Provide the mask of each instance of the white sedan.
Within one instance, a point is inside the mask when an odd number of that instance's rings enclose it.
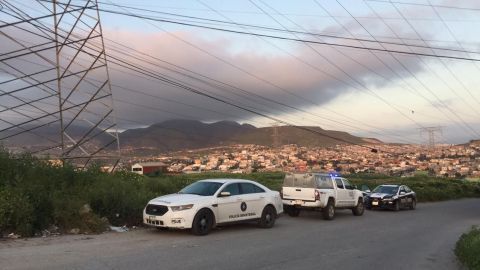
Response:
[[[276,219],[283,211],[283,206],[279,192],[273,191],[262,185],[253,181],[248,180],[230,179],[208,179],[196,182],[184,188],[179,193],[158,197],[150,201],[145,208],[143,214],[143,222],[147,225],[156,227],[160,229],[165,228],[191,229],[192,233],[198,235],[207,235],[215,225],[236,222],[257,220],[260,227],[267,228],[273,227]]]

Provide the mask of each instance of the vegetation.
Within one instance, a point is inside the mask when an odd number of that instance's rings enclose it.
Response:
[[[348,177],[351,181],[359,187],[366,185],[371,189],[372,189],[381,184],[403,184],[408,186],[417,193],[417,197],[420,202],[438,201],[455,199],[473,197],[480,197],[480,184],[478,183],[465,180],[438,178],[432,177],[425,175],[419,175],[411,177],[393,177],[377,175],[365,175],[359,174],[357,175],[352,175]]]
[[[456,244],[455,253],[460,261],[469,269],[476,270],[480,269],[480,228],[474,226],[469,232],[462,235]]]
[[[107,225],[140,225],[142,220],[142,211],[148,201],[157,196],[176,192],[185,186],[199,179],[212,178],[243,178],[255,180],[274,190],[280,190],[284,173],[264,173],[240,174],[212,173],[172,175],[160,175],[149,177],[123,172],[117,172],[113,174],[103,173],[98,167],[94,166],[85,171],[78,171],[70,166],[56,166],[28,155],[14,156],[0,148],[0,236],[14,232],[27,237],[43,231],[54,225],[60,228],[60,232],[68,232],[73,229],[79,229],[80,232],[91,233],[103,231]],[[375,175],[353,175],[348,178],[357,185],[366,184],[371,188],[380,183],[405,183],[417,192],[420,201],[431,201],[470,197],[480,197],[480,182],[430,178],[426,175],[410,178],[394,178]]]

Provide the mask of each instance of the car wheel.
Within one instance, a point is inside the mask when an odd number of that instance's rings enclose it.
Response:
[[[289,206],[286,210],[287,214],[292,217],[298,217],[300,213],[300,209],[296,208],[292,206]]]
[[[335,209],[334,204],[332,200],[329,200],[325,208],[323,208],[323,218],[326,220],[333,220],[335,215]]]
[[[400,209],[400,203],[398,199],[396,202],[395,200],[394,211],[399,211]]]
[[[417,200],[413,199],[410,206],[410,210],[415,210],[416,208],[416,201]]]
[[[270,205],[268,205],[263,209],[262,214],[262,215],[258,223],[261,228],[271,228],[274,226],[276,218],[276,210]]]
[[[195,216],[194,220],[192,224],[192,233],[196,235],[207,235],[210,231],[212,227],[214,222],[214,218],[212,214],[209,210],[205,209],[201,209]]]
[[[360,216],[363,215],[364,211],[364,205],[363,200],[360,199],[357,204],[357,206],[352,209],[352,213],[356,216]]]

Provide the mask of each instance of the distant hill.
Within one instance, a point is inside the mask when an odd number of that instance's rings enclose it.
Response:
[[[193,120],[169,120],[144,128],[130,129],[120,133],[120,141],[122,148],[128,147],[137,148],[148,148],[155,152],[162,152],[204,148],[208,147],[225,146],[236,144],[253,144],[267,146],[273,146],[274,127],[266,127],[258,128],[248,124],[241,124],[230,121],[223,121],[212,123],[205,123]],[[345,143],[334,139],[290,126],[277,126],[278,140],[279,145],[292,144],[309,147],[330,146]],[[59,142],[58,132],[60,128],[58,124],[52,124],[33,130],[39,136],[26,132],[21,135],[9,138],[1,142],[7,146],[32,147],[36,148],[53,145],[52,141]],[[357,137],[345,132],[328,130],[324,130],[318,127],[305,127],[352,143],[362,144],[383,143],[377,139]],[[72,126],[69,129],[69,135],[75,139],[80,139],[90,127]],[[102,145],[113,139],[106,134],[94,137],[90,143]],[[19,128],[0,134],[4,136],[20,132]]]
[[[198,121],[190,120],[170,120],[161,123],[155,124],[146,128],[132,129],[127,130],[120,134],[120,140],[122,147],[128,146],[133,148],[146,147],[151,147],[156,148],[160,151],[172,151],[237,144],[254,144],[272,147],[274,128],[270,127],[257,128],[251,125],[227,121],[223,121],[209,124]],[[288,126],[276,127],[278,135],[279,144],[296,144],[300,146],[314,147],[317,146],[329,146],[346,143],[340,141],[307,131]],[[382,143],[377,139],[357,137],[345,132],[338,131],[324,130],[318,127],[305,127],[321,133],[350,142],[359,144],[372,143]]]

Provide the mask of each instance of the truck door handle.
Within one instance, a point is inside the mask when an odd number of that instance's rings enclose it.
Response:
[[[261,199],[265,198],[265,196],[260,196]]]
[[[301,191],[301,189],[296,189],[296,191]]]
[[[242,199],[241,198],[237,198],[237,201],[242,201]]]

